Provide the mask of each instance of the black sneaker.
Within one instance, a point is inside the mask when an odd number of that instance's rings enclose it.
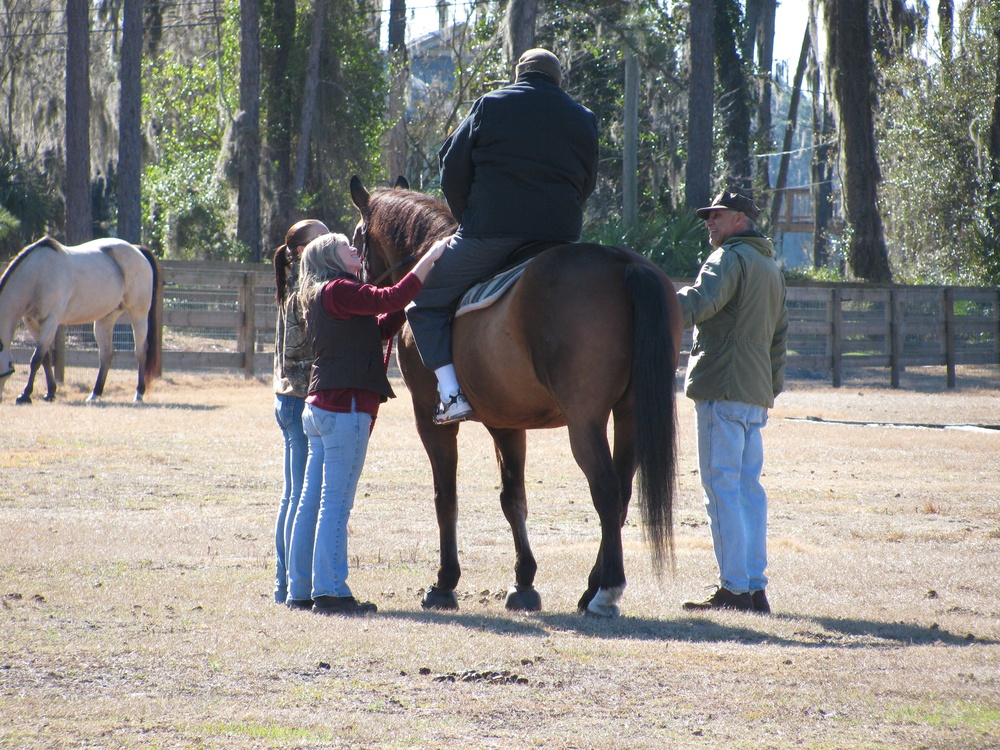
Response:
[[[287,598],[285,604],[288,608],[296,610],[311,610],[313,606],[313,599],[299,599]]]
[[[684,610],[704,610],[721,609],[741,611],[754,611],[754,607],[751,594],[747,592],[739,594],[732,592],[720,586],[712,596],[701,602],[688,601],[682,604]]]
[[[751,592],[751,596],[753,607],[753,611],[760,614],[770,614],[771,611],[769,603],[764,590],[759,590]]]
[[[338,614],[347,615],[363,615],[377,612],[377,606],[371,602],[360,602],[353,596],[338,597],[330,596],[317,596],[314,601],[312,611],[317,614],[332,615]]]

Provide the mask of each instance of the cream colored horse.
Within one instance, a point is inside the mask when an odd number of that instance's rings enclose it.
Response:
[[[46,401],[55,398],[56,386],[51,363],[51,354],[58,326],[93,322],[100,360],[99,372],[93,391],[87,400],[92,401],[101,396],[114,354],[112,336],[114,324],[123,312],[128,312],[133,331],[138,369],[138,380],[135,401],[141,401],[149,381],[158,374],[160,349],[160,329],[154,297],[159,285],[159,269],[155,258],[148,249],[113,238],[96,240],[67,248],[48,236],[22,250],[8,266],[0,280],[0,398],[7,379],[14,371],[11,341],[19,320],[23,319],[37,345],[30,361],[27,385],[16,403],[31,403],[34,380],[40,366],[44,368],[47,385]]]

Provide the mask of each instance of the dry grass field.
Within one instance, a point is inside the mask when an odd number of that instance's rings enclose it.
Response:
[[[598,521],[561,429],[529,435],[530,522],[544,611],[528,615],[506,613],[501,597],[512,581],[512,540],[497,503],[497,477],[487,433],[476,423],[462,427],[460,542],[463,566],[459,613],[423,612],[418,596],[434,578],[438,554],[428,469],[411,420],[405,386],[379,417],[351,523],[351,587],[381,608],[373,618],[325,618],[273,604],[272,532],[282,465],[269,383],[214,375],[176,374],[158,382],[141,408],[130,404],[134,375],[113,370],[104,404],[85,406],[94,371],[70,369],[58,402],[16,407],[23,367],[7,386],[0,417],[0,748],[860,748],[998,748],[1000,740],[1000,430],[903,427],[899,424],[1000,424],[1000,392],[967,383],[954,392],[852,384],[836,390],[815,382],[795,381],[779,400],[765,433],[766,485],[771,495],[771,617],[734,613],[687,614],[679,602],[708,594],[716,569],[697,482],[691,403],[681,396],[680,502],[676,510],[676,570],[656,575],[635,522],[625,528],[628,585],[621,618],[607,622],[574,613],[597,547]]]

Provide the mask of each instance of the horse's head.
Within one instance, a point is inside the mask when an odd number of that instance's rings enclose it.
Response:
[[[391,272],[396,264],[403,265],[392,250],[384,247],[378,234],[373,237],[369,231],[372,220],[373,195],[363,186],[359,176],[353,175],[350,182],[352,200],[361,213],[361,217],[354,230],[352,245],[358,249],[362,264],[364,280],[375,285],[392,283]],[[399,176],[393,189],[409,190],[408,182],[403,176]]]
[[[422,193],[409,190],[408,182],[400,175],[392,189],[380,189],[370,193],[356,175],[351,178],[350,185],[352,200],[362,215],[354,231],[353,243],[361,256],[366,279],[374,285],[387,285],[397,282],[433,241],[453,229],[455,222],[444,202]]]

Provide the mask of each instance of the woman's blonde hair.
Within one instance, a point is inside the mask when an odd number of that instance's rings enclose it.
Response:
[[[327,233],[311,241],[302,251],[300,261],[299,300],[302,311],[307,320],[313,300],[319,295],[327,282],[340,276],[358,277],[345,268],[335,249],[340,244],[350,245],[350,241],[345,235],[338,233]]]

